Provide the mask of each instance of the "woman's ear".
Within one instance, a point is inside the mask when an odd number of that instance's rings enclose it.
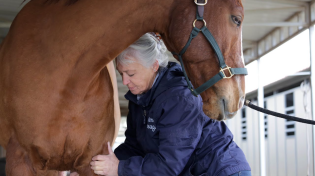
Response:
[[[159,65],[158,61],[156,60],[153,66],[153,68],[154,72],[158,71]]]

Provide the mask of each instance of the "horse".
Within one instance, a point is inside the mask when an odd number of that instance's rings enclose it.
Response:
[[[14,20],[6,37],[0,47],[0,145],[6,149],[7,153],[6,175],[11,176],[45,176],[56,175],[58,171],[66,170],[77,171],[80,175],[87,176],[95,175],[89,166],[92,157],[98,154],[108,154],[106,145],[108,141],[113,142],[115,137],[115,125],[113,95],[113,88],[107,65],[121,52],[146,32],[159,32],[169,51],[179,52],[185,45],[192,29],[192,24],[196,17],[196,4],[200,0],[161,0],[157,1],[149,0],[126,1],[118,0],[113,1],[87,0],[31,0],[25,4]],[[241,40],[241,23],[244,17],[244,12],[241,0],[213,0],[204,5],[204,23],[197,21],[195,26],[200,27],[206,22],[224,56],[227,66],[239,68],[244,67]],[[243,75],[235,75],[231,78],[221,80],[201,94],[203,101],[203,109],[206,115],[213,119],[220,120],[231,118],[242,106],[245,94],[245,81]],[[198,87],[220,71],[219,64],[215,52],[203,35],[197,35],[191,43],[183,57],[184,67],[193,86]]]

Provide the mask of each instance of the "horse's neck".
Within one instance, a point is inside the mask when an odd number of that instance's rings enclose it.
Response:
[[[88,58],[89,62],[93,60],[98,60],[98,65],[104,66],[124,49],[146,32],[155,31],[163,32],[167,29],[168,17],[172,2],[171,0],[160,0],[158,3],[145,0],[129,1],[116,0],[114,1],[107,1],[91,0],[87,1],[79,0],[74,5],[64,6],[66,0],[43,5],[43,0],[33,0],[27,5],[30,10],[26,13],[31,19],[36,21],[38,26],[32,28],[37,28],[36,35],[39,38],[45,38],[45,41],[55,49],[49,52],[57,51],[67,58],[77,58],[79,59]],[[30,11],[37,11],[37,13],[30,13]]]
[[[128,1],[117,0],[113,1],[86,0],[80,0],[74,4],[68,6],[64,5],[64,1],[44,4],[42,0],[32,0],[22,9],[13,23],[6,41],[5,48],[8,57],[4,60],[19,60],[19,64],[27,66],[28,72],[33,72],[40,76],[41,74],[46,75],[48,70],[57,75],[51,75],[51,77],[62,79],[67,82],[68,77],[76,77],[74,82],[82,82],[75,87],[80,87],[84,83],[95,80],[109,61],[115,58],[120,52],[146,32],[153,31],[157,31],[162,32],[167,28],[166,24],[170,6],[170,0],[160,0],[158,4],[146,0]],[[168,3],[162,4],[167,1]]]
[[[100,20],[103,29],[107,35],[102,38],[100,42],[103,42],[106,47],[107,53],[111,53],[109,57],[111,59],[117,56],[120,52],[131,44],[140,37],[146,32],[151,32],[155,31],[159,32],[163,32],[167,30],[168,21],[168,17],[170,12],[171,4],[172,0],[160,0],[159,3],[145,0],[129,1],[121,1],[119,0],[114,3],[106,1],[107,5],[104,5],[105,9],[102,8],[103,16],[102,18],[107,20]]]

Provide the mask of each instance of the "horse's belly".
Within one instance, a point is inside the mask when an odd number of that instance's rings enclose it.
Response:
[[[108,107],[104,106],[103,112],[98,111],[93,113],[84,113],[81,115],[72,115],[60,114],[60,116],[53,116],[49,115],[45,116],[37,116],[37,118],[26,118],[28,119],[33,119],[29,121],[20,116],[15,119],[24,119],[19,123],[15,123],[14,126],[16,130],[15,132],[19,142],[24,146],[29,153],[35,167],[42,167],[50,169],[66,170],[84,165],[88,165],[91,157],[101,153],[102,145],[108,141],[112,142],[114,137],[115,123],[113,113],[112,106]],[[27,117],[26,113],[24,117]],[[100,106],[95,104],[94,104],[96,106]]]
[[[41,88],[35,85],[17,83],[14,88],[2,87],[0,90],[4,90],[3,98],[7,102],[0,102],[0,106],[1,114],[0,121],[8,121],[4,129],[10,132],[4,136],[0,136],[6,144],[10,136],[13,132],[22,147],[27,151],[35,168],[44,169],[69,170],[77,167],[88,166],[90,161],[91,157],[102,152],[102,145],[108,141],[112,142],[114,137],[115,125],[113,101],[113,92],[107,70],[101,74],[101,80],[97,85],[97,89],[93,87],[88,87],[90,90],[82,96],[82,94],[76,94],[68,89],[53,89]],[[13,80],[18,78],[11,77]],[[24,80],[23,83],[28,82]]]

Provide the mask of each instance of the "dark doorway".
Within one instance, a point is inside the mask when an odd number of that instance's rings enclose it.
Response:
[[[6,162],[5,158],[0,158],[0,176],[5,176],[5,166]]]

